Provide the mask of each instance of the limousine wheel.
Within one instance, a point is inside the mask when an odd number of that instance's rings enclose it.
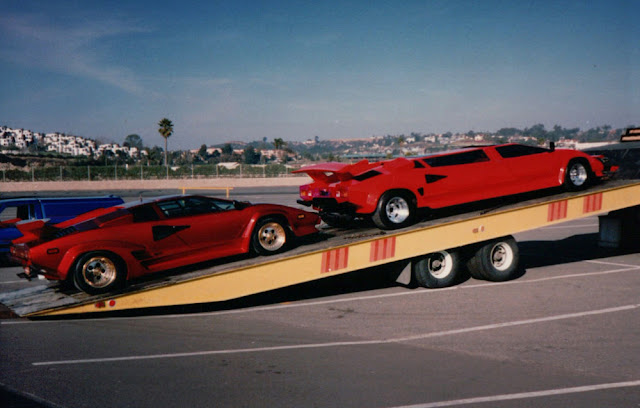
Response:
[[[467,263],[467,267],[471,275],[475,278],[483,278],[490,281],[500,282],[512,279],[516,276],[518,270],[519,254],[517,243],[513,237],[508,236],[501,238],[489,241],[480,246],[470,258]]]
[[[121,286],[126,279],[126,267],[124,262],[116,255],[112,253],[104,251],[95,251],[84,254],[80,257],[75,265],[73,276],[74,285],[79,289],[90,294],[99,294],[109,292]]]
[[[416,215],[416,209],[415,198],[409,192],[403,191],[396,191],[392,190],[384,193],[380,198],[375,212],[372,217],[374,224],[381,229],[394,229],[403,228],[412,224]]]
[[[591,180],[591,170],[588,164],[581,160],[573,160],[568,163],[565,179],[565,186],[567,190],[574,191],[580,190],[586,188],[590,184]]]
[[[254,229],[252,236],[252,247],[257,254],[264,255],[274,254],[284,250],[288,242],[287,226],[285,222],[276,218],[269,217],[259,220]]]
[[[428,288],[442,288],[451,286],[459,281],[461,269],[460,264],[460,257],[457,251],[441,251],[429,254],[413,263],[413,275],[416,281],[420,286]]]

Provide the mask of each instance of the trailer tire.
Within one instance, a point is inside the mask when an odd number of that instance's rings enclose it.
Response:
[[[496,282],[506,281],[514,278],[518,272],[519,252],[517,244],[515,240],[511,235],[486,242],[480,246],[470,258],[467,263],[467,267],[471,276],[477,279],[483,279]]]
[[[461,274],[461,258],[458,251],[448,251],[445,250],[429,254],[413,262],[412,269],[413,276],[416,282],[421,286],[427,288],[442,288],[452,286],[458,282]]]

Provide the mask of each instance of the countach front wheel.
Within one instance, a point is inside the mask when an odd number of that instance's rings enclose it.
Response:
[[[403,228],[410,225],[414,222],[416,215],[416,206],[415,199],[409,192],[403,191],[386,191],[380,198],[376,210],[372,216],[372,220],[377,227],[383,229],[396,229]]]
[[[114,254],[103,251],[96,251],[85,254],[79,258],[75,265],[73,273],[73,280],[74,284],[78,289],[90,294],[97,294],[106,293],[118,288],[123,285],[126,279],[126,267],[124,261]]]
[[[591,171],[590,167],[584,160],[571,160],[568,165],[566,172],[564,185],[567,190],[572,191],[576,191],[584,189],[589,186],[592,180]]]
[[[441,251],[429,254],[413,263],[413,275],[417,283],[421,286],[428,288],[442,288],[451,286],[458,282],[461,270],[460,263],[460,257],[458,251]]]
[[[259,220],[254,229],[252,236],[252,249],[257,253],[261,255],[269,255],[281,252],[285,250],[288,243],[288,235],[286,223],[279,219],[270,217]]]
[[[517,244],[513,237],[508,236],[487,242],[478,248],[473,255],[467,262],[467,267],[472,277],[479,279],[485,279],[490,281],[499,282],[506,281],[512,279],[517,275],[519,259],[519,252]]]

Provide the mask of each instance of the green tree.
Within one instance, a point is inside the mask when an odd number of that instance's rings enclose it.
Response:
[[[202,144],[197,154],[200,158],[202,161],[206,161],[208,157],[207,148],[206,144]]]
[[[280,150],[288,144],[281,138],[275,138],[273,143],[276,150]]]
[[[129,134],[125,139],[123,145],[129,147],[135,147],[139,150],[142,150],[143,146],[143,141],[141,137],[139,135],[135,134]]]
[[[165,168],[166,166],[168,172],[168,162],[167,157],[168,147],[168,139],[173,133],[173,125],[172,121],[164,117],[158,124],[159,128],[158,131],[165,140],[164,159]]]
[[[245,148],[243,153],[244,159],[244,163],[247,164],[255,164],[259,163],[261,155],[261,153],[256,151],[254,147],[250,145]]]
[[[233,147],[230,145],[232,144],[226,143],[222,148],[222,154],[231,156],[233,153]]]

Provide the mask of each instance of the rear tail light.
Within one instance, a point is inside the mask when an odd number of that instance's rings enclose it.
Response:
[[[344,187],[338,186],[335,190],[335,197],[338,198],[348,198],[349,194],[348,189]]]

